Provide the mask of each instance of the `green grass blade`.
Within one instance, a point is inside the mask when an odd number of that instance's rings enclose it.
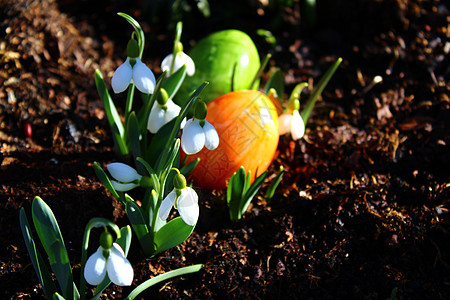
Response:
[[[285,171],[283,167],[281,166],[280,165],[280,170],[279,172],[271,183],[266,192],[266,200],[269,204],[272,199],[275,193],[276,188],[277,188],[281,181],[283,177]]]
[[[184,275],[197,272],[204,266],[201,264],[196,264],[198,265],[194,265],[177,269],[161,274],[146,281],[141,284],[132,291],[126,299],[128,300],[132,300],[142,292],[148,288],[156,284],[161,282],[175,277]]]

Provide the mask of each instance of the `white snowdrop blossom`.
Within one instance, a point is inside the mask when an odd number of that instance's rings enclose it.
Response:
[[[122,192],[128,191],[138,186],[139,186],[139,181],[141,180],[142,176],[138,174],[135,169],[125,164],[121,163],[112,163],[107,165],[108,170],[111,175],[115,180],[111,180],[111,183],[115,190]]]
[[[168,217],[171,210],[173,206],[177,209],[181,217],[186,224],[191,226],[195,225],[198,219],[199,215],[198,197],[197,193],[193,189],[189,187],[184,188],[179,190],[179,195],[178,197],[176,189],[170,192],[164,199],[161,204],[159,211],[159,216],[161,220],[165,221]]]
[[[186,72],[188,76],[193,76],[195,72],[195,65],[193,60],[187,54],[182,51],[179,51],[175,56],[175,60],[173,63],[173,54],[170,54],[164,58],[161,64],[161,69],[164,71],[168,71],[167,76],[171,75],[172,62],[173,64],[173,73],[175,72],[184,65],[186,65]]]
[[[110,249],[104,249],[101,245],[88,259],[85,265],[84,272],[85,281],[91,285],[96,286],[100,284],[106,276],[115,284],[119,286],[130,286],[132,283],[134,274],[132,266],[125,256],[123,250],[117,243],[114,243]],[[104,252],[108,253],[105,259]]]
[[[116,69],[113,75],[111,83],[112,88],[115,93],[120,93],[126,90],[130,83],[134,83],[137,89],[143,93],[152,94],[154,90],[156,84],[156,80],[154,75],[152,71],[137,57],[133,58],[127,57],[126,61]]]
[[[156,100],[150,113],[148,121],[147,128],[150,132],[154,134],[163,126],[168,123],[179,115],[181,108],[170,99],[169,98],[165,105],[160,105]],[[186,117],[181,124],[181,128],[183,128],[186,122]]]
[[[305,125],[303,120],[298,110],[294,110],[294,111],[290,113],[286,113],[281,115],[278,120],[279,126],[279,135],[283,135],[290,132],[293,140],[297,140],[303,137],[303,136],[305,132]]]
[[[192,118],[194,119],[189,119],[184,127],[181,138],[181,146],[184,152],[189,155],[197,153],[204,147],[210,150],[213,150],[217,148],[219,144],[219,137],[217,132],[213,125],[210,124],[206,119],[202,120],[196,118]],[[203,127],[201,124],[203,120],[204,122]]]

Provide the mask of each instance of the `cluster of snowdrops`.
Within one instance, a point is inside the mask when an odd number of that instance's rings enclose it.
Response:
[[[199,198],[193,186],[214,189],[227,188],[226,199],[232,221],[240,219],[261,187],[277,147],[279,136],[290,133],[293,140],[301,139],[305,131],[305,124],[317,98],[340,63],[340,59],[329,69],[317,86],[301,115],[299,97],[306,83],[300,83],[293,91],[288,101],[283,102],[284,88],[283,77],[280,70],[275,70],[263,89],[259,89],[259,79],[270,57],[260,60],[258,52],[250,37],[241,31],[227,30],[214,33],[200,41],[186,54],[180,41],[183,24],[177,25],[172,52],[161,62],[162,73],[157,80],[153,73],[142,61],[145,39],[141,26],[129,15],[118,13],[135,28],[127,45],[126,59],[116,70],[111,80],[111,88],[115,94],[127,93],[125,106],[121,117],[100,71],[95,72],[96,87],[103,103],[113,139],[118,161],[106,165],[109,176],[100,164],[94,162],[94,171],[107,190],[124,205],[131,226],[119,227],[107,219],[93,218],[87,225],[84,233],[79,286],[75,285],[69,258],[56,218],[45,202],[37,196],[32,203],[32,217],[35,230],[48,257],[51,272],[36,245],[24,209],[20,213],[20,222],[26,245],[43,290],[48,298],[67,299],[85,299],[87,283],[95,288],[92,299],[97,299],[111,282],[120,286],[130,286],[133,282],[133,268],[127,258],[133,232],[147,258],[183,243],[192,234],[199,217]],[[203,267],[199,264],[178,269],[159,275],[140,284],[131,292],[127,299],[132,299],[147,288],[160,281],[198,271]],[[102,228],[97,250],[88,257],[90,233],[93,228]],[[266,197],[271,198],[285,171],[281,168],[266,190]],[[137,201],[130,195],[132,189],[142,189],[142,198]],[[170,213],[174,207],[178,213],[178,218]],[[52,277],[52,271],[60,288],[57,287]],[[140,97],[134,96],[137,88]],[[139,99],[139,105],[132,103]]]

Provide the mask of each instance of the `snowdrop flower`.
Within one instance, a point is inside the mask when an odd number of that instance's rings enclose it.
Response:
[[[115,284],[119,286],[130,286],[132,283],[134,274],[132,266],[125,256],[121,247],[116,243],[112,243],[112,237],[110,233],[105,231],[101,234],[100,241],[101,246],[88,259],[85,265],[84,272],[84,276],[87,283],[95,286],[100,284],[106,276]]]
[[[305,130],[305,125],[303,120],[299,112],[299,103],[297,99],[294,103],[294,108],[292,112],[283,114],[279,117],[279,135],[283,135],[290,132],[293,140],[297,140],[303,137]]]
[[[179,115],[181,108],[177,105],[169,98],[167,93],[165,89],[161,88],[159,95],[157,99],[154,103],[148,119],[147,129],[153,134],[157,133],[159,129],[163,126],[168,123]],[[185,118],[181,124],[182,129],[185,124]]]
[[[175,176],[173,181],[174,189],[165,197],[160,206],[159,211],[159,218],[164,221],[166,221],[172,208],[175,207],[178,211],[180,215],[183,220],[187,225],[194,226],[197,222],[199,215],[198,196],[195,191],[190,187],[186,187],[186,180],[184,176],[176,170],[178,172]]]
[[[134,83],[137,89],[143,93],[149,94],[153,93],[156,83],[155,77],[153,73],[139,58],[139,49],[137,41],[131,38],[127,46],[127,58],[125,62],[116,69],[113,75],[111,84],[112,88],[115,93],[120,93],[126,90],[130,83]]]
[[[189,155],[197,153],[204,147],[210,150],[213,150],[217,148],[219,144],[219,137],[217,132],[213,125],[212,125],[205,119],[207,111],[205,102],[199,101],[196,106],[194,113],[194,118],[188,120],[184,126],[181,138],[181,146],[184,152]]]
[[[187,54],[183,52],[183,47],[181,43],[182,42],[178,42],[175,51],[176,52],[174,61],[173,56],[173,52],[164,58],[161,64],[161,69],[164,71],[168,71],[167,76],[169,76],[180,68],[184,65],[186,65],[186,71],[189,76],[193,76],[195,72],[195,65],[193,60]],[[173,71],[172,68],[172,63],[173,65]]]
[[[107,165],[107,169],[111,175],[115,180],[111,180],[111,183],[115,190],[122,192],[128,191],[138,186],[142,176],[138,174],[135,169],[125,164],[121,163],[112,163]]]

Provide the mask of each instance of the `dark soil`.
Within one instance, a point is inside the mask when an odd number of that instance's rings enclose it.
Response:
[[[283,136],[272,169],[284,166],[286,174],[272,202],[268,204],[260,192],[242,221],[230,223],[222,192],[200,191],[200,219],[192,236],[184,243],[152,259],[144,259],[137,242],[133,241],[129,258],[134,266],[135,278],[132,288],[108,287],[108,299],[122,298],[141,282],[163,272],[198,263],[206,265],[200,272],[153,286],[143,294],[143,298],[246,299],[387,299],[395,292],[398,299],[450,299],[450,165],[449,34],[449,6],[443,1],[402,0],[330,1],[318,1],[317,25],[306,22],[298,1],[290,8],[264,8],[256,1],[240,1],[241,10],[226,1],[210,1],[212,11],[210,19],[204,19],[195,8],[186,16],[183,37],[185,48],[210,31],[237,27],[252,35],[263,54],[273,52],[272,63],[283,69],[289,91],[299,82],[306,80],[313,86],[337,57],[343,57],[344,61],[324,92],[309,122],[305,138],[296,143]],[[108,127],[93,79],[94,68],[100,68],[108,81],[114,69],[121,63],[131,27],[115,13],[121,11],[131,14],[142,24],[148,37],[144,60],[158,75],[160,60],[170,52],[173,34],[170,20],[150,18],[144,9],[145,1],[104,1],[0,0],[0,23],[0,147],[1,151],[0,196],[0,299],[42,298],[43,294],[24,244],[19,226],[19,210],[23,206],[30,218],[31,201],[36,196],[42,197],[52,209],[60,225],[78,283],[81,242],[85,225],[92,217],[105,217],[122,226],[128,224],[123,208],[97,180],[92,167],[94,160],[104,165],[116,160]],[[259,27],[271,30],[277,39],[277,48],[272,48],[254,33]],[[371,82],[378,74],[384,81],[372,87]],[[119,107],[124,99],[119,95],[116,99]]]

